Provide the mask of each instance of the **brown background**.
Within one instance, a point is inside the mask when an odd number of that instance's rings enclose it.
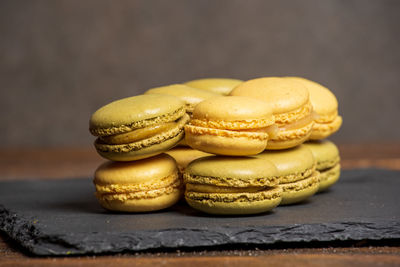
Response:
[[[333,137],[336,142],[347,143],[400,141],[399,117],[400,113],[400,1],[333,0],[269,1],[256,0],[246,1],[211,0],[207,1],[162,0],[118,1],[28,1],[2,0],[0,5],[0,118],[2,147],[29,146],[89,146],[93,140],[88,131],[88,121],[92,112],[102,105],[119,98],[138,94],[149,88],[204,77],[231,77],[245,79],[263,76],[286,75],[304,76],[324,84],[337,95],[344,123],[340,132]]]

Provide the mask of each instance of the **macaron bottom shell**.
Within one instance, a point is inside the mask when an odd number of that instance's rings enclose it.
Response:
[[[210,194],[194,192],[185,192],[185,199],[190,206],[195,209],[209,214],[220,215],[244,215],[257,214],[267,212],[278,206],[282,199],[282,189],[278,187],[270,188],[264,191],[264,199],[255,200],[244,197],[242,193],[218,193]]]
[[[340,164],[336,164],[334,167],[321,171],[320,172],[320,185],[318,191],[319,192],[321,192],[326,190],[338,181],[340,176]]]
[[[153,198],[132,199],[128,199],[123,201],[115,199],[111,200],[100,198],[98,200],[102,207],[106,209],[111,211],[128,212],[146,212],[159,210],[167,208],[173,205],[178,202],[182,195],[182,188],[174,188],[171,193],[161,195]]]
[[[301,202],[307,199],[313,195],[319,190],[320,182],[320,173],[316,170],[311,176],[305,179],[290,183],[280,184],[279,187],[283,190],[282,196],[282,200],[280,205],[287,205]]]

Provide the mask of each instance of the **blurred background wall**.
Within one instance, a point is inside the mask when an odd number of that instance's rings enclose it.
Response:
[[[152,87],[176,83],[203,77],[229,77],[247,79],[264,76],[296,75],[306,77],[326,85],[336,94],[344,121],[342,128],[332,139],[340,143],[400,141],[400,1],[332,0],[267,1],[261,0],[210,0],[204,1],[171,0],[105,1],[101,0],[73,1],[31,1],[1,0],[0,5],[0,138],[2,147],[35,146],[90,146],[94,139],[88,132],[88,118],[96,109],[112,100],[138,94]]]

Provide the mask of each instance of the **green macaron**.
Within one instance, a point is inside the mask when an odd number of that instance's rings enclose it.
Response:
[[[309,149],[302,145],[291,149],[274,151],[267,151],[255,156],[257,157],[271,161],[276,167],[278,171],[279,186],[283,191],[282,200],[281,205],[291,204],[301,202],[315,194],[319,187],[319,173],[316,169],[316,162],[312,153]]]
[[[95,147],[99,154],[105,158],[116,161],[128,161],[141,159],[153,156],[164,152],[178,144],[184,135],[184,126],[188,121],[190,117],[186,114],[185,103],[181,100],[173,96],[165,95],[139,95],[115,101],[100,108],[91,116],[89,130],[94,136],[98,136],[95,142]]]
[[[327,140],[319,141],[308,142],[303,145],[311,150],[317,162],[317,169],[320,173],[320,183],[319,192],[326,190],[338,181],[340,176],[340,161],[339,150],[333,142]]]
[[[211,156],[198,159],[190,163],[186,168],[184,172],[184,181],[186,185],[185,198],[188,204],[192,207],[206,213],[222,215],[239,215],[260,213],[270,211],[281,202],[282,191],[278,184],[276,167],[271,163],[263,159],[251,157],[237,157]]]

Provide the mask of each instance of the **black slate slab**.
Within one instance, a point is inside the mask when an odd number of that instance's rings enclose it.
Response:
[[[272,212],[255,216],[237,217],[222,217],[208,216],[191,209],[183,202],[167,210],[145,214],[132,214],[110,213],[101,208],[94,196],[94,187],[90,178],[55,181],[20,181],[0,183],[0,229],[29,251],[38,255],[66,255],[108,253],[174,248],[205,247],[221,245],[260,244],[270,244],[288,242],[400,239],[400,171],[366,169],[357,170],[343,171],[340,182],[327,192],[316,195],[306,202],[297,205],[278,207]]]

